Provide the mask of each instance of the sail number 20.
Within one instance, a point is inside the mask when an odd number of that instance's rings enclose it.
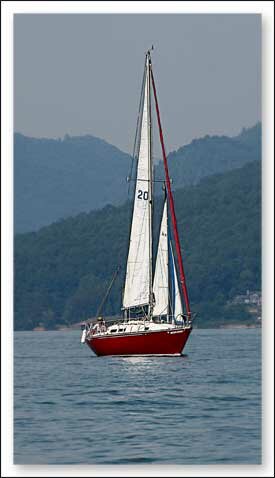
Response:
[[[148,191],[146,191],[138,190],[138,193],[137,198],[140,199],[148,200]]]

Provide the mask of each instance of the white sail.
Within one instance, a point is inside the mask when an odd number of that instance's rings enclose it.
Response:
[[[165,200],[161,225],[159,239],[156,263],[154,279],[153,289],[155,300],[154,312],[154,316],[164,315],[168,315],[169,297],[168,256],[168,237],[167,210],[167,201]]]
[[[169,245],[170,249],[170,257],[169,257],[171,264],[171,295],[172,315],[173,315],[175,319],[180,320],[180,316],[183,314],[183,310],[180,292],[178,282],[177,274],[174,257],[171,241]]]
[[[150,192],[151,170],[150,143],[150,132],[149,77],[149,64],[147,59],[146,68],[146,74],[144,90],[144,101],[141,128],[140,144],[137,168],[137,177],[134,202],[133,215],[127,264],[123,303],[123,308],[129,308],[141,305],[149,304],[150,300],[151,274],[151,257],[152,243],[150,226],[151,216]]]

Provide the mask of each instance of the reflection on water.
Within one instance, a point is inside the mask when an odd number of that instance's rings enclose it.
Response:
[[[119,360],[128,365],[134,365],[136,369],[137,366],[141,366],[148,365],[146,366],[152,365],[152,358],[147,356],[140,356],[136,355],[138,356],[125,356],[119,357]]]

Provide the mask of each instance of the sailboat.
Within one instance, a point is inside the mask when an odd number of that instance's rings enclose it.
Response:
[[[152,66],[151,49],[146,54],[137,131],[136,172],[130,237],[122,304],[122,318],[108,326],[103,318],[99,317],[96,324],[84,324],[81,341],[89,346],[97,356],[116,355],[181,355],[192,329],[192,319],[181,252],[174,202],[168,168],[155,83]],[[153,203],[154,199],[153,188],[154,184],[152,148],[152,97],[154,101],[165,173],[163,205],[155,264],[153,269]]]

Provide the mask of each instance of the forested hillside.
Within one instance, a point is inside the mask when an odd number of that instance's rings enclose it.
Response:
[[[15,232],[24,232],[38,229],[59,219],[101,208],[106,204],[119,205],[126,200],[128,187],[125,180],[130,171],[131,157],[104,141],[92,136],[72,137],[67,136],[61,140],[28,138],[20,134],[14,134],[14,182],[15,204]],[[191,143],[168,155],[169,166],[175,189],[196,184],[204,177],[242,167],[245,163],[261,159],[261,125],[257,124],[254,128],[244,129],[241,134],[235,137],[219,136],[208,136],[198,139],[194,139]],[[156,177],[163,178],[162,162],[156,168]]]
[[[218,136],[206,136],[202,138],[195,139],[189,144],[175,151],[170,153],[168,157],[170,174],[173,179],[174,188],[181,188],[187,185],[195,185],[204,177],[242,167],[246,163],[261,159],[261,124],[259,123],[250,129],[243,128],[242,132],[236,137]],[[162,177],[163,162],[158,165],[156,172],[157,176]]]
[[[102,208],[106,203],[118,204],[124,202],[127,197],[126,177],[129,171],[131,160],[130,156],[124,153],[117,148],[98,138],[91,136],[73,137],[65,136],[63,140],[29,138],[19,134],[14,135],[14,164],[15,226],[16,232],[22,232],[36,230],[59,219],[78,214],[79,212]]]
[[[60,221],[37,232],[17,235],[15,239],[15,326],[16,330],[31,329],[40,324],[50,328],[83,320],[94,315],[110,279],[118,264],[122,265],[122,271],[112,291],[104,312],[109,315],[119,313],[127,250],[131,204],[127,203],[119,207],[107,206],[101,210],[80,214],[75,217]],[[198,185],[175,191],[175,201],[188,286],[193,311],[199,312],[197,322],[199,326],[208,326],[248,319],[246,312],[225,306],[228,299],[249,289],[258,291],[261,287],[261,181],[260,162],[255,161],[233,171],[203,179]],[[160,199],[155,206],[155,220],[157,224],[161,206]]]

